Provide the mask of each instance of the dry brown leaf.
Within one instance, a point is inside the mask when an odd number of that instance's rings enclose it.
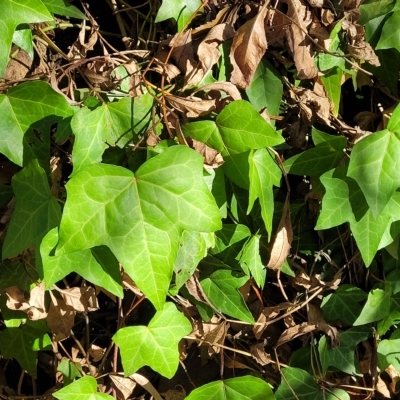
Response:
[[[376,391],[378,392],[386,398],[390,398],[392,397],[390,392],[386,384],[378,374],[376,385]]]
[[[99,362],[103,358],[105,351],[105,349],[101,347],[94,344],[91,344],[90,349],[89,347],[88,353],[93,360],[95,362]]]
[[[285,310],[294,305],[290,303],[286,302],[287,303],[282,303],[274,307],[267,307],[263,309],[258,318],[256,323],[253,328],[253,332],[256,338],[260,339],[263,333],[268,325],[268,321],[272,320],[279,315],[280,311]]]
[[[237,4],[227,7],[221,9],[216,16],[214,20],[208,22],[198,27],[193,28],[192,33],[193,36],[198,37],[218,24],[226,23],[233,26],[237,19],[237,13],[241,5],[238,2]]]
[[[140,374],[136,373],[132,374],[134,375],[130,375],[131,380],[132,379],[145,389],[153,396],[155,400],[163,400],[159,393],[158,392],[147,378]]]
[[[69,52],[67,55],[70,60],[74,60],[81,59],[85,58],[87,54],[87,51],[93,50],[94,46],[98,40],[98,25],[92,17],[91,20],[91,29],[87,43],[85,40],[86,32],[86,20],[83,20],[80,31],[78,37],[70,48]]]
[[[194,96],[182,97],[171,95],[166,96],[167,100],[174,108],[183,113],[186,113],[187,118],[196,118],[200,116],[204,116],[209,114],[214,111],[216,107],[215,100],[203,100],[199,98]]]
[[[80,312],[95,311],[99,308],[94,288],[88,286],[83,287],[75,287],[68,289],[63,289],[60,293],[64,300],[66,304],[70,306],[75,310]]]
[[[290,23],[287,36],[288,42],[293,56],[299,79],[312,79],[318,75],[318,70],[314,65],[314,58],[311,53],[312,42],[306,33],[308,25],[311,23],[311,13],[306,6],[301,0],[281,0],[288,5],[287,15],[295,22]]]
[[[74,320],[76,313],[73,308],[69,306],[61,299],[55,299],[53,295],[51,304],[50,302],[49,310],[46,321],[49,328],[53,333],[53,341],[60,341],[64,339],[69,337],[72,329],[74,325]]]
[[[340,333],[337,328],[326,323],[319,305],[315,303],[311,302],[308,305],[308,322],[316,325],[317,329],[324,332],[330,339],[331,347],[334,348],[338,347],[340,343]]]
[[[378,67],[380,66],[380,62],[372,47],[368,42],[362,41],[356,45],[352,45],[348,44],[347,47],[351,56],[357,59],[367,61],[372,65]]]
[[[397,383],[400,379],[400,374],[393,365],[389,365],[385,370],[385,371],[389,376],[392,380],[390,385],[390,389],[392,392],[392,393],[396,394],[399,392],[397,388]]]
[[[188,87],[199,84],[217,62],[221,56],[218,46],[222,43],[234,36],[234,30],[232,26],[227,24],[217,24],[208,33],[206,37],[202,40],[198,48],[197,53],[199,61],[198,65],[191,72],[185,76],[185,82],[183,90]]]
[[[331,110],[333,106],[331,102],[327,96],[325,96],[325,92],[322,85],[317,81],[315,87],[316,91],[312,91],[308,89],[302,88],[292,88],[296,98],[301,108],[303,114],[307,121],[308,121],[312,124],[316,120],[321,120],[330,127]]]
[[[59,198],[60,187],[60,183],[62,176],[62,170],[61,166],[60,157],[53,156],[50,160],[50,164],[51,186],[51,193],[54,197]]]
[[[231,78],[231,82],[241,88],[246,89],[250,84],[261,59],[263,56],[267,48],[267,42],[264,23],[268,10],[267,5],[269,3],[265,3],[254,18],[248,21],[238,29],[234,37],[230,52],[230,60],[233,67]]]
[[[8,63],[5,73],[4,78],[7,81],[17,81],[21,80],[26,77],[29,73],[32,67],[33,61],[29,56],[24,50],[20,49],[14,57],[12,57]],[[13,45],[11,49],[11,54],[14,54],[18,49],[17,45]]]
[[[125,400],[129,397],[135,388],[137,384],[132,379],[123,377],[116,375],[109,375],[113,383],[118,395],[118,398],[121,398]]]
[[[157,72],[162,75],[166,77],[168,83],[169,83],[180,74],[181,74],[181,72],[178,67],[172,64],[168,63],[163,63],[160,61],[156,59],[155,61],[155,65],[156,65],[152,70]]]
[[[129,95],[132,97],[140,97],[144,93],[141,85],[140,70],[138,64],[136,60],[130,60],[130,61],[126,63],[123,65],[130,76],[129,81]]]
[[[172,48],[171,57],[175,62],[180,71],[185,75],[190,74],[196,64],[194,57],[193,45],[192,40],[191,30],[189,29],[176,34],[169,42],[169,47]],[[161,58],[162,62],[164,60]]]
[[[217,317],[214,316],[210,323],[200,323],[197,328],[192,332],[191,336],[201,339],[200,345],[205,344],[208,349],[208,353],[210,356],[215,353],[219,353],[221,349],[218,345],[222,345],[224,342],[228,331],[229,325],[224,321],[219,322]]]
[[[166,392],[165,393],[161,393],[164,397],[165,400],[184,400],[186,397],[186,392],[184,388],[180,385],[179,385],[174,388],[176,389],[170,389]],[[177,389],[178,387],[179,389],[179,390]]]
[[[266,343],[264,342],[259,343],[250,347],[250,352],[252,356],[259,364],[264,366],[265,365],[269,364],[273,361],[270,356],[270,355],[265,352],[264,348]]]
[[[280,222],[277,229],[277,232],[272,242],[272,248],[270,254],[270,259],[267,265],[267,267],[274,270],[278,270],[282,265],[286,259],[290,252],[291,245],[293,236],[292,227],[290,217],[289,201],[289,197],[287,195],[284,205]]]
[[[36,320],[43,319],[47,317],[47,313],[45,307],[45,283],[44,281],[34,287],[30,293],[30,297],[29,302],[30,307],[26,310],[28,318],[31,320]]]
[[[233,100],[241,100],[242,98],[240,92],[237,88],[236,86],[229,82],[216,82],[214,83],[208,84],[198,88],[192,93],[194,94],[200,91],[223,91],[229,95]]]
[[[300,336],[311,332],[316,330],[317,326],[316,324],[311,324],[307,322],[305,322],[299,325],[296,325],[287,329],[282,333],[277,342],[275,345],[275,349],[283,344],[295,339],[296,338]]]
[[[3,291],[6,293],[7,299],[6,303],[7,307],[11,310],[15,310],[24,311],[28,309],[29,307],[29,303],[27,299],[25,298],[24,291],[18,287],[17,286],[14,286],[7,288]]]
[[[236,356],[235,358],[231,358],[231,357],[225,354],[224,355],[224,360],[225,358],[224,365],[226,368],[237,369],[244,369],[248,370],[255,371],[255,370],[244,363],[245,362],[238,361],[241,360],[241,357]]]
[[[206,167],[213,168],[217,168],[223,164],[224,162],[222,155],[217,151],[216,150],[209,147],[205,144],[196,140],[192,139],[192,147],[199,153],[204,157],[204,163]]]

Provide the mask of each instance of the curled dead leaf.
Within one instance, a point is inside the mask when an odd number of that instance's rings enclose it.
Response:
[[[94,288],[87,286],[83,287],[75,287],[67,289],[60,290],[60,293],[64,300],[66,305],[70,306],[75,310],[81,312],[95,311],[99,308]]]
[[[199,45],[197,52],[199,61],[196,67],[190,72],[192,73],[186,75],[184,89],[193,85],[198,85],[217,62],[221,56],[218,46],[222,43],[234,36],[234,31],[232,26],[227,24],[218,24],[211,29]]]
[[[110,375],[110,378],[112,381],[118,394],[118,398],[121,398],[125,400],[129,398],[135,388],[137,384],[132,379],[123,377],[116,375]]]
[[[46,321],[49,328],[52,332],[54,341],[60,341],[69,337],[72,329],[74,325],[74,320],[76,313],[74,309],[66,304],[63,299],[56,299],[52,296],[53,301],[50,303],[49,310]]]
[[[230,58],[233,69],[231,77],[231,82],[241,88],[246,89],[250,84],[261,59],[263,56],[267,48],[267,42],[264,23],[268,10],[266,2],[261,8],[256,16],[241,26],[237,31],[234,37],[230,52]]]
[[[307,27],[312,22],[311,13],[306,6],[301,0],[283,0],[288,6],[287,16],[291,19],[288,31],[287,38],[293,56],[299,79],[312,79],[318,75],[318,70],[314,65],[314,58],[312,54],[312,42],[307,34]]]
[[[271,242],[272,246],[270,253],[270,258],[267,267],[274,270],[278,270],[282,265],[286,259],[290,252],[291,244],[293,236],[292,227],[290,217],[289,201],[289,197],[287,196],[283,207],[282,216],[279,224],[277,230],[276,234]]]
[[[185,113],[188,118],[195,118],[206,115],[210,114],[216,107],[215,100],[203,100],[199,98],[194,96],[182,97],[171,95],[165,97],[170,104],[170,105],[179,111]]]
[[[270,355],[266,353],[264,348],[266,343],[265,344],[266,340],[250,347],[250,352],[252,356],[259,364],[264,366],[265,365],[269,364],[273,361],[270,356]]]
[[[204,163],[206,167],[213,168],[217,168],[223,164],[224,162],[222,155],[217,151],[216,150],[211,148],[205,144],[196,140],[192,139],[192,147],[199,153],[204,157]]]

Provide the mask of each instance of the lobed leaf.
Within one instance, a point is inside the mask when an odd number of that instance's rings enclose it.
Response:
[[[61,219],[61,212],[60,207],[57,201],[51,194],[46,173],[39,165],[37,160],[33,160],[24,168],[13,177],[12,184],[16,199],[16,207],[11,219],[8,229],[6,238],[3,245],[2,254],[3,259],[17,255],[26,249],[33,245],[38,249],[41,241],[48,231],[58,225]]]
[[[203,179],[202,157],[194,151],[184,146],[173,146],[143,164],[135,175],[125,168],[101,164],[84,167],[74,175],[66,185],[68,195],[60,227],[60,241],[55,255],[62,255],[103,245],[108,246],[122,264],[125,270],[158,309],[162,308],[169,285],[179,245],[180,237],[184,229],[206,232],[212,232],[221,228],[219,210]]]
[[[179,358],[178,343],[183,337],[191,332],[192,328],[191,324],[187,318],[177,310],[173,303],[165,303],[163,309],[157,312],[152,319],[148,326],[138,326],[122,328],[113,336],[113,340],[120,348],[125,377],[134,373],[143,366],[148,365],[155,371],[168,378],[172,378],[177,370],[179,363]]]

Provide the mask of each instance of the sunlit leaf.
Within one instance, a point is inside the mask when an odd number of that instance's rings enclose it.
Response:
[[[143,164],[135,174],[125,168],[102,164],[88,166],[75,173],[66,186],[68,194],[60,229],[60,240],[56,255],[61,255],[104,245],[108,246],[127,272],[158,309],[163,306],[171,278],[181,234],[184,229],[211,232],[217,230],[221,227],[219,210],[203,179],[202,158],[198,153],[184,146],[173,146]]]
[[[120,347],[123,367],[125,376],[131,375],[143,366],[148,365],[155,371],[168,378],[172,378],[177,370],[179,363],[179,358],[178,343],[183,337],[191,332],[192,328],[191,324],[187,318],[177,310],[173,303],[165,303],[164,308],[156,313],[150,322],[148,326],[137,326],[122,328],[113,336],[113,340]]]
[[[45,167],[44,162],[48,165],[50,146],[50,128],[52,124],[56,123],[73,114],[73,109],[67,102],[64,96],[54,91],[49,84],[39,80],[40,81],[29,82],[23,83],[10,89],[6,95],[0,93],[0,114],[4,117],[0,119],[0,151],[16,164],[21,166],[33,158],[39,158],[41,161],[41,166]],[[35,128],[40,136],[38,139],[32,130]],[[30,1],[26,0],[20,3],[30,3]],[[1,62],[0,60],[0,76],[1,74]],[[3,61],[5,57],[0,57]],[[7,4],[9,0],[5,0]]]
[[[84,376],[76,381],[61,389],[51,394],[57,399],[60,400],[110,400],[115,398],[107,394],[98,392],[97,387],[97,381],[91,376]]]
[[[136,142],[141,134],[144,134],[150,121],[151,117],[152,97],[148,94],[136,98],[126,97],[116,102],[105,104],[93,111],[87,108],[83,108],[73,116],[71,123],[72,129],[75,135],[75,142],[72,153],[74,168],[74,173],[86,165],[101,162],[104,150],[109,146],[106,145],[123,147],[128,143],[134,141]]]
[[[251,376],[243,376],[209,383],[193,390],[186,400],[275,400],[275,397],[269,385],[264,381],[258,378]]]
[[[398,156],[400,149],[400,141],[395,134],[388,130],[384,130],[370,135],[366,137],[357,143],[352,150],[348,172],[348,176],[354,179],[359,185],[374,216],[377,217],[389,201],[395,190],[400,187],[400,160]]]
[[[228,270],[217,270],[206,278],[201,279],[201,285],[207,297],[216,309],[223,313],[243,321],[254,323],[254,320],[244,301],[244,300],[238,289],[248,281],[248,277],[237,272]]]
[[[182,30],[186,23],[192,16],[197,9],[202,4],[200,0],[164,0],[161,2],[161,6],[158,10],[155,21],[157,23],[172,18],[177,22],[178,28],[178,33]]]
[[[101,287],[121,298],[123,297],[122,282],[118,262],[108,248],[104,247],[100,247],[74,252],[59,256],[50,256],[50,254],[56,246],[58,242],[58,231],[55,227],[43,238],[40,249],[43,265],[43,271],[47,289],[55,283],[58,282],[70,273],[75,272],[88,281]]]
[[[14,175],[12,182],[13,190],[17,200],[15,210],[11,219],[6,238],[3,245],[2,254],[3,259],[17,255],[26,249],[33,245],[38,248],[42,239],[49,230],[59,225],[61,214],[60,206],[56,200],[51,194],[46,173],[38,164],[37,160],[33,160],[30,164]]]

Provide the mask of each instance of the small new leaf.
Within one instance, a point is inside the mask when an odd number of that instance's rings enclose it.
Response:
[[[155,371],[168,378],[172,378],[177,370],[179,363],[179,358],[178,343],[183,337],[191,332],[192,326],[188,319],[178,311],[173,303],[165,303],[164,308],[156,313],[150,322],[148,326],[138,326],[123,328],[118,331],[113,337],[114,342],[120,347],[125,377],[134,373],[143,366],[148,365]]]

